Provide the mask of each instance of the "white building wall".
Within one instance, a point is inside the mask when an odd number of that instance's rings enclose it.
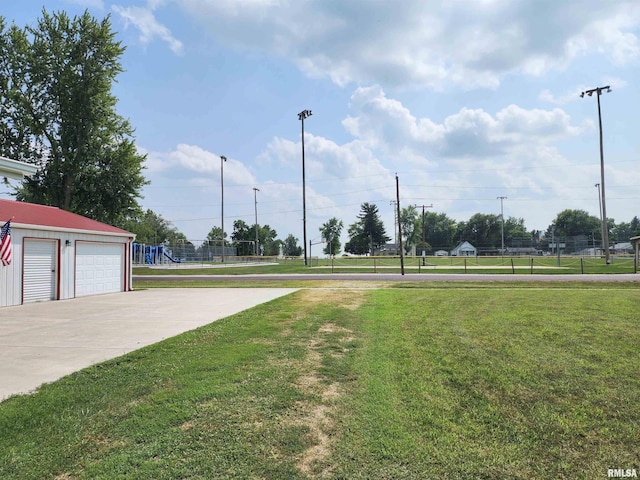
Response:
[[[22,266],[24,239],[47,239],[56,240],[58,244],[57,276],[59,300],[75,298],[75,248],[77,241],[83,241],[121,244],[125,250],[125,290],[131,290],[132,271],[131,266],[131,243],[128,237],[115,235],[69,232],[53,230],[24,228],[12,225],[11,233],[12,237],[12,263],[7,266],[0,266],[0,307],[22,305],[22,288],[23,270]],[[71,245],[66,245],[68,240]]]

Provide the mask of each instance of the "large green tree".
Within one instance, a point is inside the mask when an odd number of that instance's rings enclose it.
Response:
[[[49,14],[44,10],[37,24],[21,29],[14,25],[7,29],[4,20],[0,21],[0,126],[3,135],[0,139],[0,152],[15,159],[38,164],[38,174],[25,180],[16,192],[16,199],[55,206],[111,224],[124,225],[125,219],[140,213],[137,199],[145,182],[142,172],[143,155],[138,154],[133,139],[133,129],[128,121],[117,114],[115,108],[117,100],[111,93],[112,84],[122,69],[120,62],[124,49],[116,39],[108,16],[99,22],[87,12],[72,19],[64,12]]]
[[[619,224],[613,226],[612,231],[612,235],[611,240],[615,242],[628,242],[630,238],[636,236],[640,236],[640,219],[636,216],[629,222],[622,222]]]
[[[406,254],[411,250],[412,246],[416,245],[421,239],[421,235],[419,213],[414,205],[410,205],[407,207],[401,209],[400,216],[400,229],[402,234],[403,246]]]
[[[225,246],[227,243],[226,237],[227,237],[226,231],[223,236],[221,227],[214,226],[207,235],[206,239],[208,244],[213,245],[222,245],[222,238],[224,237]]]
[[[173,243],[180,239],[186,242],[186,237],[180,232],[168,221],[158,214],[149,209],[144,212],[134,217],[130,217],[121,225],[127,230],[136,234],[136,242],[151,245],[159,245]]]
[[[349,227],[348,233],[350,238],[345,247],[346,252],[360,255],[368,253],[373,256],[374,251],[386,243],[391,239],[386,233],[383,222],[380,218],[377,205],[366,202],[361,205],[361,210],[357,221]]]
[[[499,215],[476,213],[466,222],[460,222],[457,227],[456,238],[460,241],[467,241],[476,247],[481,248],[499,248],[501,245],[501,220]]]
[[[289,234],[284,241],[282,245],[283,249],[283,255],[289,257],[299,257],[302,253],[302,247],[298,245],[298,239],[293,234]]]
[[[441,249],[448,250],[454,247],[457,225],[456,221],[450,218],[444,213],[430,212],[426,212],[424,217],[425,223],[425,238],[427,243],[433,250],[437,250]],[[421,223],[422,218],[418,219]]]
[[[597,239],[602,239],[601,230],[602,222],[596,217],[583,210],[566,209],[559,213],[548,230],[555,230],[555,234],[563,237],[588,236],[592,236]]]
[[[236,220],[233,225],[234,229],[231,237],[233,241],[233,245],[237,248],[238,255],[242,256],[255,255],[256,224],[250,226],[242,220]],[[261,226],[257,226],[258,236],[259,254],[270,256],[278,255],[281,241],[277,239],[277,232],[268,225]]]
[[[536,245],[535,235],[527,231],[524,220],[523,218],[513,217],[507,217],[504,222],[504,230],[505,246],[518,247],[532,247]]]
[[[233,244],[236,248],[237,254],[240,256],[254,255],[255,232],[247,223],[242,220],[236,220],[233,224],[233,230],[231,237]]]
[[[327,255],[334,255],[334,256],[340,252],[342,246],[340,241],[340,237],[343,227],[343,222],[335,217],[332,217],[319,228],[323,238],[325,239],[326,243],[323,249],[323,253]]]

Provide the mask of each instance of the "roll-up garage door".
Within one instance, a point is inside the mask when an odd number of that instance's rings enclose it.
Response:
[[[118,292],[123,291],[124,273],[124,244],[77,242],[76,247],[76,272],[75,293],[76,297],[81,296]]]
[[[56,252],[57,242],[48,240],[25,240],[24,247],[23,297],[23,303],[52,300],[56,298]]]

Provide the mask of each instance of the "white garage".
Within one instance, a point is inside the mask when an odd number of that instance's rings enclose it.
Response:
[[[132,272],[131,267],[131,247],[134,237],[130,232],[65,211],[58,208],[0,199],[0,227],[11,219],[11,262],[7,265],[0,265],[0,307],[35,302],[68,299],[82,296],[129,291],[131,287]]]

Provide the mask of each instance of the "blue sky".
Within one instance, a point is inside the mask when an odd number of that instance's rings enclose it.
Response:
[[[63,10],[74,16],[87,9],[98,19],[110,14],[113,28],[126,50],[121,62],[125,70],[112,90],[119,100],[117,112],[132,121],[139,150],[147,154],[145,175],[149,181],[140,204],[162,215],[194,242],[221,224],[220,154],[229,158],[224,165],[224,225],[228,235],[236,218],[254,224],[254,187],[258,188],[258,223],[271,225],[283,240],[290,233],[302,241],[301,125],[297,113],[307,108],[314,112],[305,122],[307,233],[309,240],[319,241],[319,226],[333,216],[343,219],[345,230],[355,221],[363,201],[377,204],[389,235],[394,236],[395,173],[399,176],[401,206],[432,204],[431,210],[463,222],[476,213],[500,214],[499,196],[504,196],[504,216],[523,218],[527,228],[545,230],[562,209],[582,209],[599,217],[598,189],[600,170],[596,96],[580,98],[581,90],[610,85],[613,92],[602,94],[607,214],[618,222],[627,222],[640,213],[639,123],[640,2],[588,0],[463,0],[441,1],[405,0],[51,0],[44,3],[48,12]],[[0,15],[20,26],[36,23],[43,6],[42,0],[3,1]]]

